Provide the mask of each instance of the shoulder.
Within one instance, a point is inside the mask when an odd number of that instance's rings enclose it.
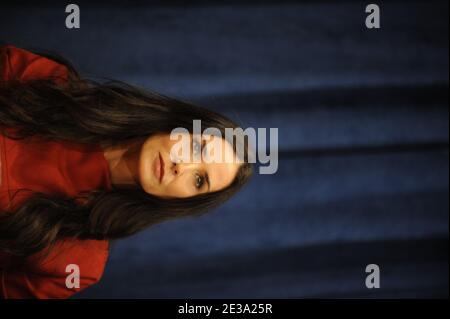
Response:
[[[67,298],[80,291],[99,282],[103,274],[108,257],[109,251],[109,242],[104,240],[85,240],[71,239],[60,242],[53,247],[50,253],[46,255],[36,254],[27,258],[26,260],[5,269],[0,269],[1,278],[0,293],[5,298]],[[67,284],[71,282],[76,276],[76,281],[74,285]]]
[[[96,282],[101,278],[109,253],[109,242],[105,240],[90,240],[68,239],[59,242],[53,247],[48,255],[43,255],[37,254],[29,258],[27,270],[31,272],[41,273],[56,274],[62,273],[66,274],[66,269],[68,265],[77,265],[80,271],[80,277],[91,279]]]
[[[24,81],[45,78],[51,78],[57,81],[63,81],[67,80],[68,70],[66,66],[57,62],[24,49],[16,47],[12,45],[6,45],[1,47],[0,48],[0,80],[7,81],[17,80]]]

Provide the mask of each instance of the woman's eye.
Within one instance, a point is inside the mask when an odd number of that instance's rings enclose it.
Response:
[[[198,174],[196,174],[195,179],[195,185],[197,188],[201,188],[203,186],[204,180],[203,176],[201,176]]]

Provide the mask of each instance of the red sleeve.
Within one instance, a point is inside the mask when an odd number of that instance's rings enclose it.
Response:
[[[67,68],[63,65],[44,57],[35,54],[20,48],[15,47],[11,45],[0,47],[0,78],[4,81],[18,80],[23,81],[45,78],[50,78],[56,82],[54,83],[61,83],[67,80],[68,72]]]
[[[108,256],[108,241],[87,240],[83,241],[72,239],[57,244],[48,256],[44,258],[38,253],[19,262],[11,258],[4,258],[0,253],[0,298],[66,298],[99,281],[102,275]],[[44,78],[50,78],[59,84],[67,80],[67,68],[51,60],[22,49],[7,45],[0,48],[0,79],[4,81],[18,80],[23,81]],[[67,288],[66,279],[75,272],[66,272],[67,265],[77,265],[79,270],[79,288]]]
[[[0,295],[4,298],[67,298],[80,291],[98,282],[102,276],[108,256],[108,242],[101,240],[67,240],[56,245],[49,255],[43,258],[38,254],[28,257],[25,262],[12,262],[7,269],[1,269],[0,286]]]

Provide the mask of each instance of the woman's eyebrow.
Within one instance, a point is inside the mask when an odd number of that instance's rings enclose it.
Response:
[[[202,151],[203,151],[206,145],[207,144],[205,139],[201,139],[201,147]]]
[[[208,191],[210,191],[211,186],[210,185],[210,181],[208,173],[205,173],[205,178],[208,185]]]

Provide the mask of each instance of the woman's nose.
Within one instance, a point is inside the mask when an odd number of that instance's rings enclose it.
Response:
[[[197,169],[199,165],[198,163],[174,163],[172,169],[173,174],[176,175],[180,175],[188,171]]]

